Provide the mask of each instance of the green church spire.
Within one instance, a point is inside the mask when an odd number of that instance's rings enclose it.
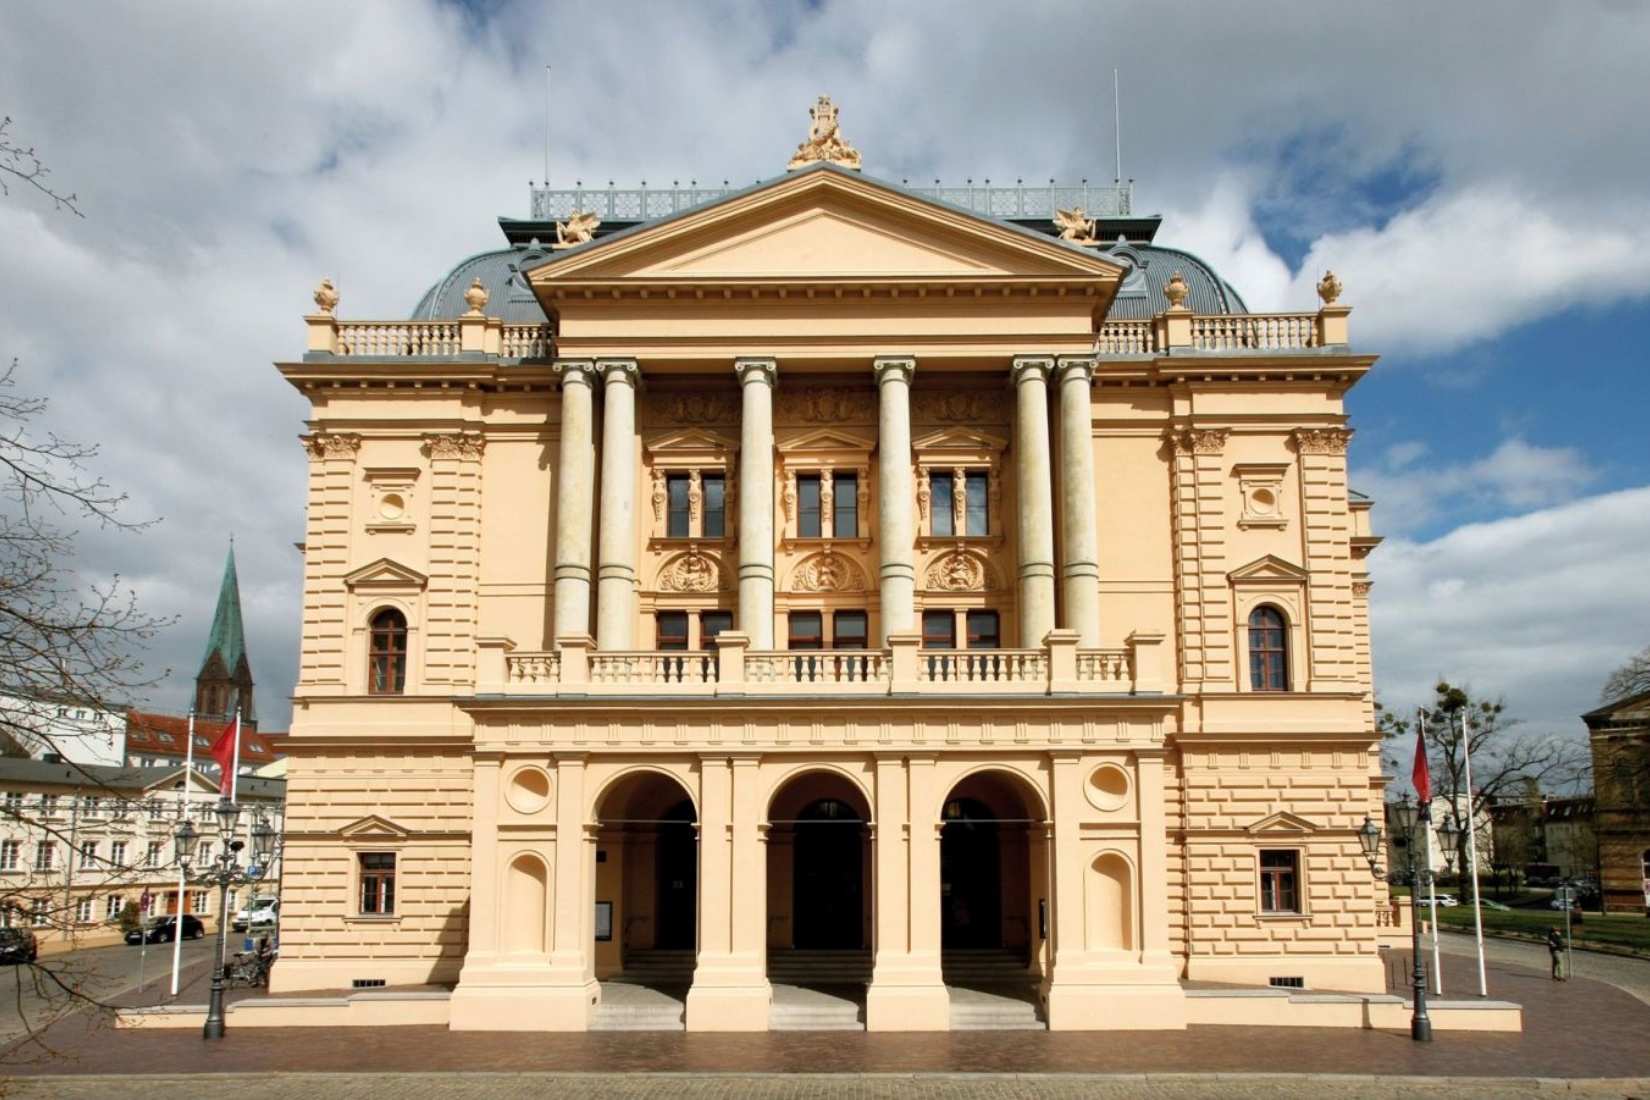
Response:
[[[252,681],[246,646],[234,549],[231,541],[205,656],[197,678],[196,709],[200,715],[228,718],[239,707],[244,719],[251,721],[255,719],[252,703]]]

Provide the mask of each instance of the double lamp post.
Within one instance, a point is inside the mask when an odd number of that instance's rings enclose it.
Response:
[[[221,851],[198,868],[192,866],[201,836],[187,817],[176,835],[178,862],[185,878],[196,884],[219,887],[217,939],[208,1013],[203,1032],[204,1039],[221,1039],[225,1033],[223,1009],[225,944],[229,921],[228,893],[230,888],[257,882],[262,878],[274,846],[275,832],[260,813],[251,831],[251,851],[245,866],[238,861],[247,844],[235,835],[241,807],[224,796],[214,809],[222,842]]]
[[[1418,805],[1407,793],[1401,801],[1387,804],[1393,831],[1394,868],[1386,873],[1378,864],[1383,832],[1367,815],[1358,832],[1361,848],[1375,876],[1390,882],[1410,884],[1411,898],[1413,1010],[1411,1024],[1411,1040],[1429,1042],[1433,1039],[1431,1022],[1426,1009],[1426,975],[1420,937],[1420,906],[1423,887],[1436,882],[1437,874],[1432,870],[1427,856],[1426,829],[1430,822],[1430,805]],[[1446,859],[1455,853],[1460,831],[1447,814],[1436,830]]]

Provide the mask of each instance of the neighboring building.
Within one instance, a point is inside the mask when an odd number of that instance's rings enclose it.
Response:
[[[25,922],[69,935],[91,932],[116,922],[126,904],[150,897],[150,913],[177,913],[180,895],[174,838],[186,812],[213,847],[221,843],[212,811],[219,797],[215,781],[171,767],[124,768],[0,758],[0,923]],[[241,827],[249,831],[256,815],[263,814],[279,832],[284,822],[284,781],[242,777],[237,797],[244,808]],[[191,886],[183,894],[184,910],[206,916],[215,915],[217,890]],[[256,893],[278,890],[280,870],[278,853]],[[249,887],[231,893],[231,902],[254,891]]]
[[[0,693],[0,745],[4,746],[4,755],[50,762],[68,762],[73,764],[118,766],[123,762],[122,743],[122,712],[100,704],[91,703],[74,695]]]
[[[137,767],[163,766],[182,767],[189,752],[189,717],[131,710],[126,716],[126,764]],[[219,767],[209,750],[227,727],[228,723],[197,718],[194,723],[193,762],[197,770],[215,777]],[[268,737],[252,730],[242,729],[240,771],[242,775],[251,774],[278,759],[280,755]]]
[[[533,220],[502,222],[509,247],[466,260],[431,288],[411,321],[341,322],[330,281],[317,290],[307,354],[279,369],[312,404],[302,650],[290,750],[291,820],[278,991],[451,982],[453,1028],[586,1029],[609,979],[685,960],[688,1029],[766,1029],[774,977],[823,958],[824,980],[863,984],[870,1030],[950,1028],[949,978],[984,960],[1039,986],[1041,1015],[1056,1030],[1185,1027],[1193,1012],[1182,981],[1384,992],[1375,909],[1386,897],[1361,855],[1356,828],[1382,806],[1368,633],[1369,501],[1347,490],[1345,395],[1375,360],[1351,349],[1337,281],[1326,275],[1316,313],[1258,314],[1197,257],[1155,242],[1158,219],[1131,214],[1129,188],[913,188],[861,176],[825,102],[792,173],[741,191],[535,192]]]
[[[1502,801],[1491,808],[1496,866],[1531,877],[1533,868],[1542,870],[1535,878],[1574,881],[1589,879],[1598,872],[1598,846],[1595,825],[1595,799],[1591,797],[1542,797],[1537,793],[1532,798]],[[1546,880],[1532,885],[1557,885]]]
[[[1601,887],[1606,911],[1643,911],[1650,916],[1650,691],[1618,700],[1581,716],[1589,731],[1593,764]]]

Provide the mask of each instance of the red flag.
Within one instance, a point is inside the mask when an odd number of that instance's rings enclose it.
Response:
[[[235,767],[238,754],[237,747],[240,720],[238,713],[235,718],[212,745],[210,751],[220,767],[220,793],[228,792],[234,780]]]
[[[1424,722],[1418,722],[1417,740],[1415,758],[1412,773],[1412,779],[1419,805],[1423,810],[1430,805],[1433,795],[1424,737]],[[218,752],[215,746],[214,753]]]

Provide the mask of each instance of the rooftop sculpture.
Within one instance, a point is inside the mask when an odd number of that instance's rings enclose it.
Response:
[[[808,139],[800,145],[787,166],[790,171],[825,160],[856,171],[861,169],[861,155],[839,135],[838,110],[827,95],[821,95],[810,113],[813,120]]]

